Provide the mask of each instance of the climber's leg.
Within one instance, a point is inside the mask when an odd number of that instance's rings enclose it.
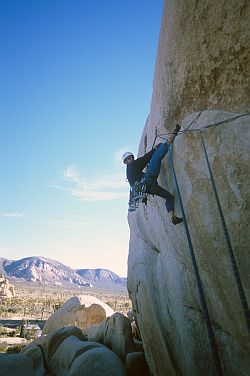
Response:
[[[147,171],[145,175],[146,184],[149,186],[153,184],[157,179],[159,175],[161,166],[161,162],[164,157],[167,153],[169,149],[169,147],[168,142],[164,142],[166,143],[161,144],[157,150],[154,153],[149,163],[149,165]]]
[[[172,195],[168,191],[163,188],[159,186],[157,182],[154,182],[147,191],[149,193],[163,198],[167,201],[165,203],[167,211],[169,212],[174,211],[174,199]]]
[[[174,224],[175,225],[180,223],[184,220],[183,219],[178,217],[175,215],[174,206],[174,198],[172,194],[171,194],[166,190],[160,186],[159,186],[157,182],[155,182],[147,189],[147,193],[155,195],[160,197],[165,198],[166,201],[165,202],[166,208],[171,217],[173,225]]]

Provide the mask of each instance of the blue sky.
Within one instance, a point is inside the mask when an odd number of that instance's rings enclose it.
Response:
[[[1,181],[0,188],[1,201],[0,208],[0,256],[11,259],[38,255],[58,260],[74,268],[107,268],[126,276],[129,234],[127,219],[128,186],[125,180],[125,170],[120,158],[123,150],[136,151],[150,106],[154,68],[163,6],[163,0],[92,1],[78,0],[1,0],[0,5],[0,121],[1,133],[0,166]]]

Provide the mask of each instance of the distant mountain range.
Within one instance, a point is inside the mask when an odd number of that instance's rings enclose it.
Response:
[[[64,286],[93,287],[100,289],[107,290],[123,291],[126,290],[126,278],[119,277],[118,275],[109,270],[103,269],[80,269],[74,270],[67,266],[57,261],[42,257],[37,256],[33,257],[29,257],[18,260],[9,260],[4,258],[0,258],[0,271],[13,282],[25,282],[38,283],[43,285],[56,286]]]
[[[113,286],[124,288],[126,289],[127,287],[127,279],[119,276],[113,272],[109,270],[105,269],[102,269],[98,268],[100,269],[79,269],[75,270],[77,274],[79,274],[82,278],[95,286],[95,287],[100,288],[101,288],[104,284],[107,289],[112,289]]]

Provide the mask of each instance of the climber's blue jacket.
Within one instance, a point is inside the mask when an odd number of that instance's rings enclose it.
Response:
[[[144,175],[142,171],[146,166],[152,157],[155,151],[155,149],[153,149],[147,153],[142,157],[136,159],[132,162],[127,165],[127,168],[126,172],[128,181],[131,187],[133,186],[136,181],[140,181]]]

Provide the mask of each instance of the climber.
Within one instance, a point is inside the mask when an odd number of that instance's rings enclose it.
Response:
[[[169,145],[173,143],[174,139],[178,132],[180,128],[178,124],[173,132],[173,136],[170,137],[167,142],[159,144],[154,148],[142,157],[135,159],[133,153],[129,152],[125,152],[122,157],[123,163],[126,164],[127,168],[126,172],[128,181],[131,187],[133,187],[135,183],[143,180],[146,185],[146,193],[164,198],[166,201],[165,205],[167,210],[171,217],[172,222],[175,226],[184,220],[175,215],[174,206],[174,199],[172,195],[166,190],[160,186],[157,181],[160,171],[161,166],[161,162],[164,157],[167,153],[169,149]],[[141,172],[149,162],[148,168],[146,173]]]

